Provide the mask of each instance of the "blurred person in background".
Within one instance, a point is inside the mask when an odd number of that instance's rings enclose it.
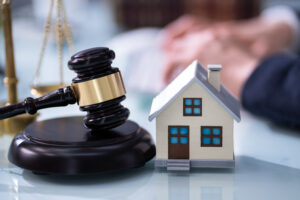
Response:
[[[166,27],[163,31],[161,42],[165,60],[163,76],[165,83],[169,82],[176,76],[175,72],[180,68],[188,66],[193,60],[198,59],[203,66],[207,66],[207,64],[222,64],[223,67],[221,75],[222,82],[236,97],[240,98],[244,108],[253,113],[267,118],[279,123],[291,126],[300,126],[300,58],[290,52],[297,52],[299,48],[299,20],[296,12],[291,8],[284,6],[276,6],[264,10],[259,17],[247,20],[239,21],[215,22],[198,17],[188,16],[183,16]]]

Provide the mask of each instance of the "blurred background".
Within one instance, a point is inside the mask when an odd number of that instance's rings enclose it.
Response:
[[[265,9],[278,5],[288,6],[296,12],[300,7],[300,3],[296,0],[175,0],[155,0],[149,1],[141,0],[65,0],[64,4],[68,21],[74,41],[75,51],[97,46],[108,46],[116,51],[117,56],[115,66],[120,67],[124,74],[127,87],[134,91],[154,94],[161,90],[168,83],[164,80],[168,75],[165,71],[166,66],[164,56],[166,52],[161,38],[166,37],[160,32],[168,32],[168,24],[173,23],[182,16],[191,16],[196,19],[203,20],[209,20],[209,24],[232,21],[240,21],[257,18]],[[28,0],[12,0],[13,32],[17,73],[19,80],[18,90],[21,98],[28,96],[37,66],[42,44],[45,22],[49,11],[50,1]],[[59,65],[54,26],[52,26],[41,66],[40,84],[47,84],[58,82]],[[63,41],[63,66],[65,82],[69,83],[74,75],[67,68],[67,62],[71,54],[66,41]],[[5,62],[3,33],[1,30],[0,45],[0,63],[3,76]],[[0,82],[0,99],[5,101],[6,97],[4,85]],[[55,8],[52,17],[52,24],[55,24]],[[187,63],[192,59],[197,59],[197,55],[192,58]]]

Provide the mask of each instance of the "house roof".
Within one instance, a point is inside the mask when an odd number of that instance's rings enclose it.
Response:
[[[190,85],[195,82],[202,86],[231,116],[238,122],[241,120],[240,115],[240,105],[238,100],[230,94],[230,93],[226,88],[221,85],[220,92],[216,89],[209,83],[207,78],[208,74],[206,70],[201,65],[196,59],[190,66],[189,66],[161,92],[153,99],[152,105],[149,117],[150,122],[155,118],[171,103],[175,100],[178,95],[182,92]]]

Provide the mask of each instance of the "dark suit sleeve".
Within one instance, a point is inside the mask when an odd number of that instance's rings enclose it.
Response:
[[[267,118],[275,122],[291,126],[300,126],[300,58],[293,55],[285,55],[275,55],[263,60],[247,81],[242,92],[242,104],[245,109],[256,115]]]

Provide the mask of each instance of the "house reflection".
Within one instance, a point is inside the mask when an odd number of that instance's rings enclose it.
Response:
[[[10,196],[11,198],[9,199],[18,200],[19,200],[19,183],[18,179],[14,178],[12,178],[11,181],[11,183],[9,183],[9,190]]]
[[[157,173],[155,177],[156,181],[156,195],[157,199],[167,199],[171,200],[182,199],[213,200],[232,200],[234,195],[233,196],[234,188],[234,179],[233,172],[229,170],[223,170],[219,169],[211,170],[199,170],[188,173],[166,173],[163,171]]]
[[[222,187],[217,187],[211,186],[213,187],[201,187],[201,199],[204,200],[221,200],[222,198]]]

